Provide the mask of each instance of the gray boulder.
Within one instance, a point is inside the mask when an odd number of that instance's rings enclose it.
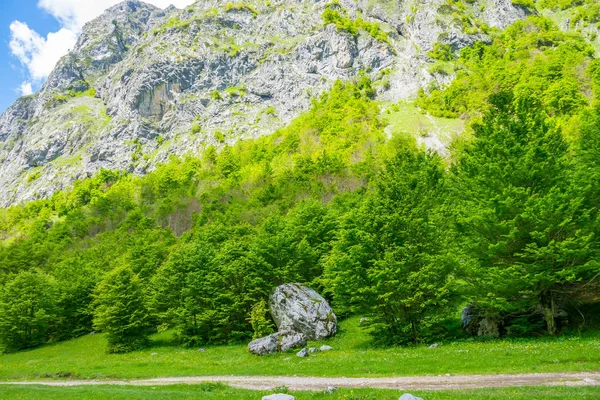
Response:
[[[404,393],[399,399],[400,400],[423,400],[422,398],[414,396],[414,395],[408,393]]]
[[[334,349],[332,347],[327,345],[322,345],[324,346],[321,346],[319,350],[322,352],[326,351],[330,351]]]
[[[303,358],[309,356],[309,353],[307,349],[305,347],[296,354],[297,357],[299,357]]]
[[[295,397],[291,395],[285,394],[280,394],[282,393],[278,394],[274,394],[262,397],[262,400],[295,400]]]
[[[477,331],[478,336],[482,336],[496,338],[500,337],[500,330],[499,321],[496,319],[491,317],[487,317],[482,319],[479,323],[478,333]]]
[[[290,330],[303,333],[308,339],[317,340],[332,336],[336,333],[337,327],[337,319],[332,309],[325,299],[312,289],[298,284],[287,284],[278,287],[270,297],[269,305],[272,316],[280,330]]]
[[[306,346],[307,341],[305,336],[301,333],[290,331],[281,331],[253,341],[247,346],[250,352],[257,355],[263,355],[278,352],[284,352],[293,348]]]
[[[474,316],[474,312],[473,307],[472,305],[467,305],[462,309],[461,316],[461,327],[466,330],[470,326]]]

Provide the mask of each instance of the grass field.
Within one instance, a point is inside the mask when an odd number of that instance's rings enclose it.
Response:
[[[141,400],[164,399],[204,399],[209,400],[242,399],[254,400],[274,392],[261,392],[238,389],[216,384],[205,384],[201,385],[182,385],[163,387],[134,387],[112,386],[52,388],[40,386],[21,387],[0,386],[0,399],[43,399],[48,400],[93,399],[109,399],[113,400],[126,399]],[[564,399],[597,400],[600,396],[600,389],[592,387],[558,387],[554,388],[540,387],[530,387],[526,388],[490,389],[446,391],[415,391],[409,392],[428,400],[507,400],[511,399],[526,400],[560,400]],[[405,392],[396,390],[351,389],[341,389],[331,394],[319,392],[290,392],[297,400],[310,399],[316,400],[320,399],[329,400],[339,399],[354,400],[369,400],[373,399],[382,400],[396,400]]]
[[[407,132],[416,135],[420,143],[430,142],[431,144],[438,143],[447,148],[455,136],[464,132],[465,128],[465,121],[461,119],[452,119],[435,117],[428,114],[424,114],[417,106],[410,102],[401,102],[394,104],[384,104],[382,116],[388,125],[387,132]]]
[[[244,345],[209,347],[203,353],[196,349],[180,348],[170,343],[170,333],[165,333],[153,336],[153,347],[144,350],[122,355],[109,355],[105,353],[105,337],[100,334],[87,336],[70,341],[48,345],[38,349],[0,356],[0,380],[29,380],[71,377],[83,379],[126,378],[146,378],[166,376],[239,375],[271,375],[370,377],[452,374],[474,374],[600,371],[600,333],[581,337],[542,338],[536,340],[462,341],[443,344],[438,348],[430,349],[425,346],[381,349],[372,346],[368,335],[361,329],[357,317],[341,322],[339,335],[325,342],[333,347],[333,351],[320,353],[304,359],[295,357],[294,352],[261,357],[250,355]]]

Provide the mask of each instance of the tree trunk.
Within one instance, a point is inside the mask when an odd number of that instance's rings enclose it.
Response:
[[[557,328],[555,318],[555,303],[553,297],[552,292],[548,292],[542,296],[542,303],[544,318],[546,322],[547,326],[547,330],[549,335],[554,336],[557,334]]]

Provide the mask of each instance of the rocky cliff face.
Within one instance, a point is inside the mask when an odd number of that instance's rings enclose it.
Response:
[[[337,79],[348,80],[363,70],[379,81],[378,96],[383,100],[394,101],[414,95],[418,89],[433,80],[448,81],[452,77],[428,72],[432,61],[427,54],[438,41],[457,49],[487,38],[479,27],[486,25],[503,28],[526,15],[526,11],[512,4],[511,0],[475,1],[466,7],[458,7],[444,0],[341,0],[335,4],[314,0],[280,0],[231,3],[224,0],[204,0],[181,11],[173,7],[163,10],[135,0],[128,0],[107,10],[102,16],[87,24],[74,50],[62,59],[39,93],[20,99],[0,117],[0,206],[47,196],[77,179],[92,175],[102,168],[119,169],[142,174],[171,155],[198,154],[209,145],[220,146],[244,138],[266,135],[283,126],[309,107],[311,99],[329,88]],[[385,35],[375,35],[362,25],[354,33],[323,22],[322,14],[328,7],[350,21],[363,21],[380,29]]]

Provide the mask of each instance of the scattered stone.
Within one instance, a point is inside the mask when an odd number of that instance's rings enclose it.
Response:
[[[314,353],[318,350],[316,348],[312,347],[308,349],[308,352],[310,353]]]
[[[325,299],[312,289],[298,284],[288,284],[277,287],[271,296],[269,304],[271,313],[280,331],[290,330],[302,333],[309,339],[314,340],[318,340],[332,336],[336,333],[337,327],[337,319],[331,307]]]
[[[284,352],[290,349],[305,346],[307,341],[304,335],[300,333],[289,331],[284,331],[282,332],[278,332],[263,338],[252,341],[248,346],[249,351],[254,354],[259,355],[269,354],[277,352]]]
[[[296,355],[298,357],[302,357],[300,358],[306,357],[310,354],[306,348],[301,349]]]
[[[404,393],[399,399],[400,400],[423,400],[422,398],[414,396],[414,395],[408,393]]]
[[[473,319],[474,315],[473,310],[473,306],[471,305],[467,305],[462,309],[461,316],[461,327],[466,330],[467,330],[471,323]]]
[[[279,393],[280,394],[274,394],[262,397],[262,400],[295,400],[295,397],[291,395]]]
[[[361,318],[360,320],[360,324],[364,324],[364,323],[368,322],[368,318]]]
[[[498,319],[487,317],[482,319],[479,323],[478,333],[477,331],[478,336],[482,336],[496,338],[500,337],[500,329]]]
[[[593,379],[589,378],[584,378],[583,381],[584,383],[593,384],[597,383],[597,381]]]
[[[446,373],[445,376],[448,377],[453,376],[449,373]]]
[[[88,334],[90,335],[95,335],[95,333],[97,332],[93,331]]]
[[[322,345],[324,346],[321,346],[319,350],[322,352],[325,351],[329,351],[333,350],[333,348],[327,345]]]
[[[206,352],[206,349],[202,348],[198,349],[198,353],[199,352],[203,353]]]
[[[157,352],[153,352],[152,354],[151,352],[151,356],[155,356],[159,354]]]
[[[431,345],[427,348],[431,349],[438,348],[439,346],[439,344],[435,343]]]
[[[328,386],[326,390],[325,391],[326,394],[331,394],[335,392],[336,390],[337,392],[337,387],[332,386]]]

